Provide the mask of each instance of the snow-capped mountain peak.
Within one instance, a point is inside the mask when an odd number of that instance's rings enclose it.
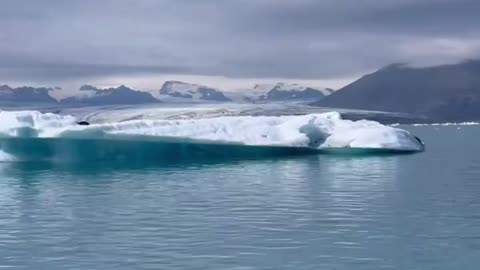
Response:
[[[159,101],[152,96],[152,95],[146,92],[136,90],[129,88],[124,85],[118,87],[102,89],[89,85],[85,85],[79,88],[79,93],[75,96],[63,99],[61,102],[65,104],[74,105],[101,105],[124,104],[134,104],[155,103]]]
[[[302,100],[318,100],[332,93],[327,89],[318,89],[310,87],[304,86],[294,83],[286,83],[281,82],[274,84],[256,84],[252,90],[246,92],[246,100],[271,101],[279,101]]]
[[[178,97],[192,98],[192,96],[196,93],[198,89],[202,87],[201,85],[187,83],[179,81],[166,81],[160,90],[160,94],[165,95],[174,95]]]
[[[213,101],[230,101],[220,90],[213,88],[201,85],[196,84],[192,84],[178,81],[166,81],[162,87],[159,92],[161,96],[168,96],[177,98],[181,98],[198,101],[198,100]]]
[[[1,101],[7,102],[20,103],[54,103],[58,102],[50,95],[50,92],[54,90],[53,88],[39,87],[30,87],[26,86],[18,87],[14,88],[7,85],[0,85],[0,93]]]

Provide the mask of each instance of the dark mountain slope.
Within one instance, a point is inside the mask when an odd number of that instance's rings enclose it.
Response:
[[[50,96],[49,92],[55,90],[52,88],[48,88],[42,87],[38,88],[34,87],[23,87],[13,88],[7,85],[2,85],[0,88],[0,102],[8,102],[17,104],[32,103],[49,103],[53,104],[57,103],[57,100]]]
[[[318,101],[313,105],[356,109],[398,112],[427,116],[433,120],[446,121],[457,121],[480,120],[480,61],[470,61],[459,64],[422,68],[413,68],[398,64],[392,65],[365,76],[322,100]]]
[[[98,89],[92,86],[85,85],[80,88],[81,92],[89,93],[82,96],[76,96],[67,98],[62,100],[61,103],[68,105],[96,105],[94,106],[103,105],[133,105],[140,104],[155,103],[160,102],[151,95],[152,94],[146,92],[134,90],[127,87],[123,85],[115,88],[102,89]]]

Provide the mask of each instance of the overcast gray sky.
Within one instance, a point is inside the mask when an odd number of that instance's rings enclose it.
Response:
[[[480,20],[478,16],[480,1],[474,0],[224,0],[1,0],[0,5],[0,82],[57,85],[85,82],[92,83],[116,84],[125,81],[147,88],[157,87],[162,80],[176,77],[190,79],[199,82],[234,86],[258,81],[279,80],[331,84],[326,86],[337,87],[358,76],[394,62],[406,62],[416,65],[430,65],[455,62],[480,56]]]

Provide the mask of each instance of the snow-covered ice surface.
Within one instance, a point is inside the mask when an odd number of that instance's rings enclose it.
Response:
[[[209,118],[223,116],[279,116],[296,115],[315,114],[336,111],[342,113],[357,113],[357,110],[335,109],[308,106],[298,102],[284,102],[282,103],[256,104],[240,103],[230,103],[226,104],[218,103],[183,103],[152,105],[136,105],[132,106],[126,105],[114,106],[94,107],[51,109],[45,109],[40,111],[47,112],[55,112],[64,115],[71,115],[83,120],[96,123],[121,122],[131,120],[168,120]],[[373,112],[362,112],[362,114],[368,113],[377,114],[382,112]],[[393,116],[395,114],[388,114]]]
[[[411,134],[404,130],[382,125],[376,122],[363,120],[359,121],[343,120],[338,112],[319,113],[300,115],[276,116],[256,116],[248,115],[224,116],[233,111],[224,112],[218,109],[211,111],[200,108],[188,111],[192,114],[185,117],[186,112],[180,109],[161,110],[148,115],[143,112],[142,117],[138,119],[132,118],[130,113],[123,111],[115,110],[95,115],[83,115],[98,120],[89,126],[79,126],[75,122],[82,119],[78,117],[33,111],[0,111],[0,137],[5,138],[67,138],[90,139],[120,139],[125,138],[137,140],[148,138],[160,141],[165,140],[196,141],[204,143],[213,143],[258,146],[270,146],[297,147],[318,149],[333,148],[359,148],[386,149],[406,151],[420,151],[424,148]],[[131,119],[124,119],[127,114]]]

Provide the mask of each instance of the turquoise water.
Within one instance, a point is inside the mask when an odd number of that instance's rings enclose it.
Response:
[[[427,143],[427,152],[413,155],[352,156],[316,155],[295,156],[269,153],[260,158],[220,156],[214,159],[186,154],[174,156],[174,162],[135,162],[127,156],[116,162],[82,162],[78,163],[40,162],[0,163],[0,267],[8,269],[476,269],[480,262],[480,162],[479,127],[407,127]]]

